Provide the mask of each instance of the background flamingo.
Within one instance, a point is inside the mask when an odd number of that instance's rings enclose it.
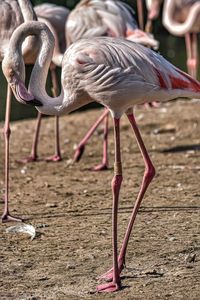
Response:
[[[50,64],[50,69],[52,84],[52,93],[55,98],[58,94],[59,90],[56,70],[56,66],[60,66],[64,51],[66,50],[65,29],[65,25],[69,13],[68,9],[62,6],[58,6],[54,4],[44,3],[45,4],[38,5],[34,7],[38,20],[45,23],[50,29],[54,35],[55,41],[55,45],[54,52],[51,65]],[[31,152],[30,156],[25,159],[19,161],[24,162],[30,162],[37,161],[38,157],[37,151],[38,145],[39,134],[40,128],[42,115],[38,112],[37,122]],[[56,117],[55,122],[55,154],[47,159],[47,161],[59,161],[62,159],[61,155],[59,137],[59,119],[60,118]]]
[[[158,18],[160,12],[160,8],[163,1],[164,0],[146,0],[146,6],[148,11],[147,18],[147,22],[145,27],[145,31],[151,33],[153,29],[153,21]]]
[[[189,74],[195,78],[197,78],[198,64],[198,50],[197,35],[200,31],[200,0],[167,0],[164,2],[163,17],[163,24],[171,34],[178,36],[185,36],[186,47],[187,53],[187,65]]]
[[[15,30],[10,42],[10,47],[3,61],[3,71],[17,98],[21,103],[34,104],[41,113],[56,115],[66,114],[94,101],[102,104],[110,110],[114,126],[115,150],[114,175],[112,182],[113,206],[113,215],[112,219],[113,227],[112,233],[113,243],[113,268],[101,277],[113,281],[97,286],[97,292],[111,292],[119,290],[121,286],[120,273],[123,267],[129,238],[140,204],[149,185],[155,174],[155,170],[145,147],[133,114],[133,106],[145,102],[150,102],[155,99],[162,102],[182,97],[187,98],[200,98],[200,83],[169,63],[162,57],[149,49],[126,40],[103,37],[81,40],[73,44],[65,53],[62,63],[62,90],[60,96],[52,98],[47,95],[45,88],[48,70],[52,58],[54,45],[53,36],[45,24],[33,21],[27,24],[23,24]],[[122,166],[120,148],[120,118],[125,112],[134,131],[145,165],[145,170],[141,186],[124,239],[120,253],[118,258],[117,231],[117,221],[119,194],[122,181]],[[32,72],[29,84],[29,91],[26,90],[24,79],[24,66],[20,48],[23,40],[31,33],[41,38],[41,49]],[[15,60],[12,54],[15,53]],[[18,65],[15,64],[17,58]]]
[[[36,20],[36,16],[31,5],[30,1],[26,0],[14,0],[6,1],[0,0],[0,10],[1,14],[0,25],[0,60],[2,61],[3,58],[8,49],[10,39],[13,32],[21,23],[32,20]],[[11,132],[10,125],[11,99],[12,93],[10,88],[8,84],[7,91],[6,107],[5,122],[4,132],[5,142],[5,202],[4,211],[2,217],[2,222],[13,221],[18,221],[22,219],[14,217],[10,215],[8,206],[9,198],[9,145]],[[23,51],[24,59],[26,64],[34,64],[38,49],[38,45],[35,37],[30,37],[23,45]]]
[[[138,43],[154,48],[158,48],[158,42],[150,35],[138,29],[138,27],[134,17],[134,12],[132,8],[126,4],[120,1],[104,0],[88,0],[90,1],[82,0],[70,14],[66,26],[67,37],[68,45],[82,38],[88,37],[101,36],[123,37]],[[104,170],[108,168],[107,146],[108,142],[107,140],[108,132],[108,109],[100,117],[97,121],[91,128],[79,144],[74,155],[74,161],[79,161],[84,151],[86,144],[98,126],[104,121],[105,123],[104,132],[103,155],[102,162],[98,165],[94,167],[94,171]]]

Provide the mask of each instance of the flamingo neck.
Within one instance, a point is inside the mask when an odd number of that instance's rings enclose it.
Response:
[[[184,23],[179,23],[173,20],[173,17],[176,6],[176,1],[167,0],[164,2],[163,17],[163,22],[164,26],[168,29],[168,31],[175,35],[179,35],[180,36],[184,35],[189,31],[191,30],[195,23],[197,19],[200,12],[200,3],[198,2],[197,2],[191,6],[188,16],[188,17]]]
[[[38,47],[37,38],[35,37],[29,37],[24,41],[22,49],[23,54],[26,64],[33,64],[37,56]],[[37,17],[34,11],[30,1],[24,0],[18,0],[18,4],[22,15],[25,23],[33,20],[37,20]]]
[[[55,29],[50,22],[46,18],[42,17],[38,17],[38,21],[42,22],[46,24],[53,34],[55,41],[54,50],[53,54],[52,61],[56,66],[61,67],[62,64],[63,54],[61,51],[59,43],[58,35]]]
[[[38,34],[40,41],[40,48],[39,53],[32,71],[29,84],[29,90],[34,96],[37,99],[44,105],[36,108],[42,113],[52,115],[58,115],[62,107],[64,97],[63,88],[59,96],[54,98],[49,96],[46,91],[46,84],[49,68],[52,60],[54,45],[54,39],[50,31],[44,30],[39,30]]]
[[[23,66],[21,72],[20,77],[24,80],[23,74],[25,69],[24,65],[24,61],[22,57],[22,44],[26,37],[30,36],[35,36],[38,40],[40,46],[38,55],[32,71],[29,83],[29,92],[33,94],[35,98],[41,102],[43,106],[39,107],[42,113],[56,115],[59,111],[62,106],[64,92],[62,90],[59,97],[53,98],[48,95],[45,88],[49,68],[52,58],[54,46],[54,38],[52,34],[46,25],[42,23],[35,21],[30,22],[24,23],[15,30],[10,41],[9,53],[8,55],[13,62]]]
[[[33,20],[37,20],[37,18],[32,6],[30,2],[31,1],[23,0],[18,0],[18,3],[23,16],[24,22],[27,22]]]

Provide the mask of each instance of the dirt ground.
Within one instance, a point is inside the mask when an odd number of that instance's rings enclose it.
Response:
[[[157,109],[150,110],[140,107],[136,109],[136,115],[144,140],[157,171],[156,177],[148,190],[138,215],[128,248],[126,266],[122,274],[123,290],[112,294],[96,294],[97,277],[111,267],[112,261],[111,236],[111,213],[112,199],[110,185],[113,174],[113,133],[111,121],[109,125],[109,148],[110,170],[99,173],[90,171],[91,167],[100,162],[102,151],[102,127],[87,145],[83,158],[78,164],[70,165],[70,160],[73,156],[73,149],[99,114],[99,110],[92,110],[61,117],[61,143],[63,154],[63,161],[58,163],[46,163],[43,158],[52,154],[54,147],[54,123],[52,118],[46,118],[43,123],[39,148],[40,162],[21,165],[15,161],[29,154],[35,120],[12,123],[11,152],[11,167],[10,208],[12,213],[23,217],[26,223],[34,225],[40,234],[32,241],[27,234],[7,233],[6,228],[14,224],[0,224],[0,299],[32,300],[45,299],[93,299],[97,300],[116,299],[136,300],[141,299],[179,299],[196,300],[200,299],[200,188],[199,184],[200,172],[200,103],[180,101],[163,105]],[[125,230],[142,178],[144,167],[133,133],[125,117],[122,118],[121,139],[124,178],[120,197],[119,220],[119,247],[122,241]],[[0,176],[1,199],[3,199],[4,190],[3,167],[3,138],[1,134],[1,171]],[[3,209],[3,201],[1,200],[1,209]]]

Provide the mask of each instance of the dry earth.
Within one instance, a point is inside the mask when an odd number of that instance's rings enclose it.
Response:
[[[146,195],[136,221],[129,245],[126,266],[122,274],[123,289],[119,293],[107,294],[98,294],[94,293],[97,282],[96,277],[111,267],[112,260],[111,239],[111,209],[112,201],[110,185],[113,174],[113,138],[111,121],[109,145],[110,170],[99,173],[91,172],[89,168],[101,161],[102,145],[102,129],[95,135],[86,148],[83,158],[78,164],[72,165],[68,161],[73,155],[73,148],[99,114],[98,110],[77,113],[61,118],[61,136],[64,161],[57,163],[46,163],[42,158],[52,154],[54,148],[53,141],[53,118],[46,118],[43,123],[39,153],[41,158],[39,162],[26,165],[19,164],[15,160],[29,154],[35,120],[12,123],[11,154],[11,174],[10,205],[12,213],[23,217],[26,223],[34,225],[40,233],[32,242],[26,234],[6,233],[6,228],[14,224],[0,224],[0,299],[31,300],[46,299],[95,299],[124,299],[128,300],[145,299],[179,299],[196,300],[200,299],[200,180],[200,103],[179,101],[162,106],[158,109],[146,110],[142,107],[136,109],[136,116],[147,147],[156,168],[157,174]],[[124,179],[121,191],[119,215],[119,243],[120,245],[138,191],[144,169],[143,162],[128,121],[123,117],[121,130]],[[3,139],[1,135],[0,155],[1,169],[0,178],[1,200],[4,194],[3,163]],[[1,201],[1,211],[3,208],[3,201]]]

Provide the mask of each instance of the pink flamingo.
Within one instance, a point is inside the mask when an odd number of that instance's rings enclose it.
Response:
[[[50,29],[54,35],[55,41],[56,41],[51,66],[50,64],[50,69],[52,84],[52,93],[55,98],[58,94],[58,84],[56,70],[56,66],[61,66],[62,57],[66,49],[65,30],[65,25],[69,13],[68,9],[62,6],[58,6],[54,4],[44,3],[45,4],[38,5],[33,8],[37,16],[38,20],[46,24]],[[20,160],[20,162],[30,162],[37,161],[38,157],[37,151],[39,135],[40,128],[41,124],[42,114],[38,112],[36,127],[30,156],[25,159]],[[55,121],[55,154],[45,160],[49,161],[58,161],[62,160],[60,148],[59,135],[59,117],[56,116]]]
[[[10,39],[13,32],[21,23],[32,20],[36,20],[36,16],[30,3],[30,1],[26,0],[16,0],[4,1],[0,0],[0,7],[1,16],[0,25],[0,61],[2,61],[4,56],[7,52]],[[21,221],[21,219],[13,216],[9,213],[8,203],[9,201],[9,161],[10,139],[11,132],[10,125],[11,99],[12,95],[11,89],[8,84],[7,91],[6,107],[5,122],[4,130],[5,146],[5,200],[4,211],[2,217],[2,222],[13,221]],[[37,55],[38,45],[35,37],[30,37],[23,45],[23,53],[26,64],[33,64]]]
[[[129,238],[139,207],[147,189],[155,174],[155,170],[144,144],[134,117],[133,108],[136,104],[153,101],[155,99],[161,102],[167,101],[182,97],[187,98],[200,98],[200,83],[165,60],[162,56],[143,46],[121,38],[101,37],[90,39],[82,39],[71,45],[65,53],[62,62],[61,93],[57,98],[52,98],[46,93],[45,86],[48,70],[52,59],[54,44],[53,36],[45,24],[32,21],[17,28],[10,41],[10,46],[3,61],[3,71],[18,101],[27,104],[35,104],[38,110],[42,113],[53,115],[67,114],[89,103],[95,101],[105,106],[110,112],[113,118],[115,147],[114,176],[112,182],[113,208],[112,210],[113,268],[101,277],[112,281],[97,286],[97,292],[111,292],[119,290],[121,286],[120,272],[123,268]],[[145,169],[140,190],[134,206],[119,256],[117,238],[118,234],[117,227],[118,206],[120,189],[123,178],[120,148],[120,119],[123,114],[126,114],[134,132],[144,163]],[[28,91],[24,82],[24,65],[21,53],[21,44],[28,35],[36,35],[40,40],[41,48],[30,78]]]
[[[147,18],[147,22],[145,27],[145,31],[151,33],[152,31],[152,24],[154,20],[158,18],[160,12],[160,8],[163,1],[164,0],[146,0],[146,5],[148,12]]]
[[[164,2],[163,17],[163,24],[171,34],[179,36],[185,36],[186,47],[187,53],[187,65],[189,74],[195,78],[197,78],[198,62],[198,50],[197,35],[200,31],[200,0],[167,0]]]
[[[68,45],[84,37],[105,36],[122,37],[147,46],[157,49],[158,47],[158,42],[154,39],[152,35],[148,34],[141,30],[140,31],[134,18],[134,12],[130,6],[120,1],[104,0],[82,0],[70,14],[66,24],[67,40]],[[74,155],[74,161],[78,162],[83,154],[86,144],[97,128],[103,121],[105,122],[103,142],[103,157],[101,163],[92,169],[96,171],[105,170],[108,168],[108,157],[107,153],[108,143],[108,119],[109,111],[105,110],[78,145]]]

